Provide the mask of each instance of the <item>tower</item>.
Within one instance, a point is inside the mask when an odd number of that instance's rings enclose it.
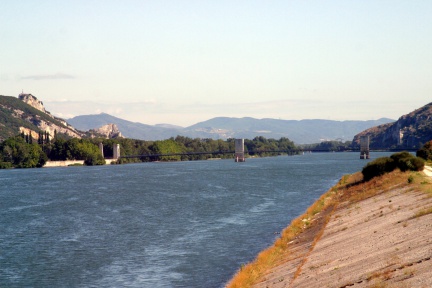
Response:
[[[114,144],[113,147],[113,159],[116,160],[119,158],[120,158],[120,144]]]
[[[244,151],[244,139],[235,139],[235,162],[245,162]]]
[[[370,154],[369,145],[369,136],[361,136],[360,139],[360,159],[369,159],[370,157],[369,152]]]
[[[99,143],[98,147],[99,145],[99,149],[103,158],[104,158],[103,144],[101,143]]]

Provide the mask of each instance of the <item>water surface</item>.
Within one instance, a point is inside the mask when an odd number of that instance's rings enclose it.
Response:
[[[318,153],[293,156],[249,159],[244,163],[236,163],[232,160],[134,164],[113,166],[0,170],[0,287],[222,287],[243,263],[251,261],[259,251],[271,245],[281,230],[340,179],[341,175],[361,170],[366,163],[357,153]],[[372,158],[384,155],[372,152]]]

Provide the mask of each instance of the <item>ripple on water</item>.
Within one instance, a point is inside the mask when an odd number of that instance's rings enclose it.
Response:
[[[270,207],[275,205],[274,199],[264,198],[265,202],[256,206],[252,207],[249,211],[252,213],[261,213],[265,211]]]

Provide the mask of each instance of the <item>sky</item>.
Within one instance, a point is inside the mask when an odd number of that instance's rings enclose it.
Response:
[[[311,119],[344,120],[375,120],[383,117],[396,119],[432,101],[432,0],[401,1],[397,0],[327,1],[185,0],[148,0],[98,1],[5,0],[0,2],[0,95],[17,96],[22,92],[35,95],[52,114],[66,119],[80,115],[107,113],[127,120],[149,124],[166,123],[185,127],[215,117],[248,117],[292,120]]]

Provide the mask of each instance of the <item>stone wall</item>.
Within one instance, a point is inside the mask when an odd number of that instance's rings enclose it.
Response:
[[[45,165],[42,167],[66,167],[70,165],[81,164],[79,165],[84,165],[84,160],[69,160],[65,161],[47,161]]]

